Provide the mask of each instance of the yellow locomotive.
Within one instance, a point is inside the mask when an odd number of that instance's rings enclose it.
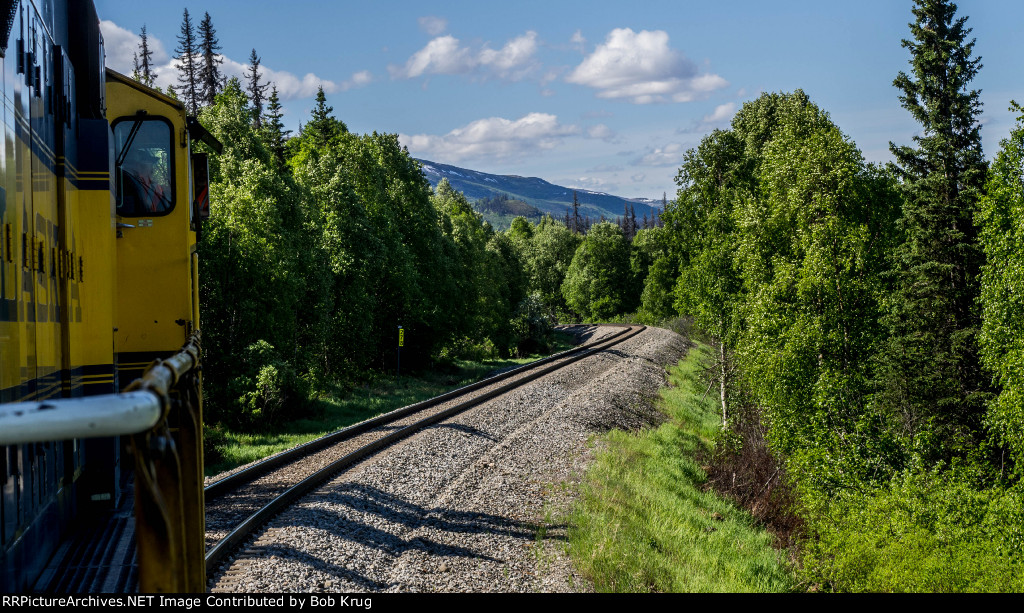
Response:
[[[0,2],[0,50],[2,54],[2,147],[0,151],[0,403],[36,403],[40,412],[61,405],[53,399],[103,397],[122,392],[156,360],[174,355],[199,330],[197,235],[207,210],[206,157],[191,150],[194,139],[218,145],[176,100],[106,68],[99,21],[91,0],[17,0]],[[28,590],[77,517],[113,506],[122,493],[122,442],[118,437],[74,438],[53,442],[14,433],[24,411],[0,413],[0,592],[22,592]],[[175,504],[201,523],[201,433],[186,434],[178,416],[172,427],[147,435],[148,444],[163,436],[188,474],[180,479],[199,492],[198,512],[194,498]],[[152,389],[164,419],[170,411],[167,390]],[[59,438],[43,426],[27,425],[29,432]],[[136,463],[146,459],[138,447],[144,439],[136,437]]]

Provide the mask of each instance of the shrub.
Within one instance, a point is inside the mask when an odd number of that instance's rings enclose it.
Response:
[[[233,424],[260,429],[264,429],[279,425],[282,421],[300,416],[306,408],[311,386],[296,371],[290,362],[280,358],[273,346],[263,339],[246,347],[237,365],[239,374],[227,385],[230,402],[228,409],[219,416],[221,420]]]
[[[976,476],[969,469],[945,469],[905,471],[883,487],[871,490],[847,490],[832,500],[810,499],[807,516],[813,539],[808,541],[804,554],[804,573],[806,582],[836,591],[983,592],[1022,591],[1024,582],[1024,491],[1020,487],[1005,489],[980,487]]]
[[[549,352],[551,341],[552,321],[539,295],[535,293],[527,297],[519,304],[513,317],[512,325],[513,335],[515,339],[515,351],[518,357]]]

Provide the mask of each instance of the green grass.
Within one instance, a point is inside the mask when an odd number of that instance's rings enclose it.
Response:
[[[402,407],[437,396],[448,391],[480,380],[495,370],[530,362],[542,356],[532,356],[521,359],[499,359],[476,361],[457,361],[451,366],[440,371],[419,373],[397,379],[393,376],[379,377],[374,381],[361,387],[345,389],[339,386],[317,401],[313,411],[315,417],[295,420],[283,425],[278,431],[270,433],[256,433],[230,430],[219,427],[207,427],[208,449],[211,444],[215,451],[208,456],[204,474],[211,476],[272,455],[345,427]],[[556,332],[553,353],[573,347],[571,335]]]
[[[711,398],[702,400],[703,387],[697,377],[709,349],[699,345],[678,365],[669,369],[670,387],[662,390],[660,406],[669,419],[659,427],[633,434],[615,430],[601,437],[603,447],[584,479],[581,498],[570,517],[569,552],[578,569],[591,580],[599,592],[781,592],[793,590],[794,578],[782,552],[773,549],[771,536],[755,524],[748,514],[703,487],[707,476],[696,458],[710,446],[720,422]]]

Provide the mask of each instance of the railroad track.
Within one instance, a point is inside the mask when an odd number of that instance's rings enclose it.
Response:
[[[635,336],[645,329],[641,326],[614,326],[622,329],[569,350],[496,375],[429,400],[402,408],[331,434],[263,461],[207,486],[206,495],[207,575],[211,576],[251,534],[283,509],[340,472],[386,447],[427,427],[591,355],[595,354]]]

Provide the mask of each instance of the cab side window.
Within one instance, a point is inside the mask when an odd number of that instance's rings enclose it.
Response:
[[[115,122],[114,128],[117,181],[117,214],[128,217],[162,216],[170,213],[174,206],[172,156],[172,127],[162,119],[125,118]]]

